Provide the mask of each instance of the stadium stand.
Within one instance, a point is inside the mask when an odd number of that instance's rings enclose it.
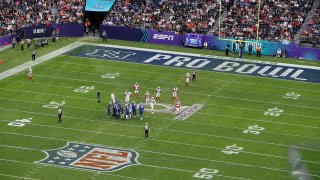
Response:
[[[153,0],[148,2],[134,1],[118,1],[114,6],[103,22],[103,24],[132,27],[140,28],[142,27],[150,29],[165,30],[173,31],[181,33],[187,32],[202,33],[207,33],[211,29],[218,19],[219,5],[218,1],[208,0],[198,0],[194,1],[188,0],[181,1],[171,0]]]
[[[82,23],[84,18],[84,9],[85,1],[83,0],[58,0],[57,2],[57,6],[59,14],[59,22],[65,22],[63,23],[73,22]]]
[[[226,20],[222,22],[222,26],[220,36],[225,37],[234,38],[243,37],[246,39],[256,39],[256,37],[258,26],[258,21],[260,22],[259,26],[259,39],[271,41],[283,41],[281,40],[294,41],[294,35],[297,33],[305,19],[313,4],[313,0],[284,0],[280,1],[272,0],[262,0],[260,6],[260,19],[258,19],[258,4],[256,0],[235,0],[235,4],[231,8],[227,15]],[[218,35],[216,30],[214,35]]]
[[[317,9],[311,20],[309,21],[308,26],[302,33],[301,36],[301,43],[307,43],[312,44],[313,47],[320,47],[320,4],[317,8]]]
[[[51,12],[52,3],[47,0],[23,0],[19,1],[7,0],[1,0],[0,3],[1,4],[0,9],[0,31],[1,35],[10,34],[14,32],[19,28],[32,25],[39,24],[45,24],[53,22],[55,19]]]

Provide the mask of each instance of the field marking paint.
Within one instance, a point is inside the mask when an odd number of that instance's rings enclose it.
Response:
[[[32,118],[27,118],[25,119],[21,119],[15,120],[7,124],[10,126],[21,127],[22,127],[26,125],[27,123],[31,123]]]
[[[307,128],[320,129],[317,127],[310,126],[296,125],[288,123],[277,123],[270,121],[266,121],[253,119],[247,118],[237,118],[242,119],[248,120],[262,122],[278,124],[281,124],[295,126]],[[266,133],[275,134],[281,135],[288,136],[303,138],[314,139],[319,140],[320,138],[315,137],[311,137],[307,136],[297,135],[282,133],[275,132],[269,131],[265,131]],[[238,127],[225,126],[223,125],[218,125],[210,123],[190,122],[188,123],[204,125],[208,126],[216,126],[220,127],[236,129],[241,129],[242,131],[242,128]],[[5,110],[19,112],[25,112],[29,114],[39,114],[49,116],[54,116],[51,114],[41,113],[29,111],[25,111],[9,109],[0,108]],[[80,118],[78,117],[66,116],[69,118],[73,119],[77,119],[96,122],[102,122],[98,120]],[[214,114],[212,114],[210,115],[222,116],[222,117],[235,118],[231,116],[220,115]],[[164,120],[172,120],[168,118],[163,118],[153,117],[154,118]],[[184,133],[184,131],[180,131],[167,129],[165,129],[169,131],[180,132]],[[110,122],[105,122],[103,123],[114,124],[118,124],[120,123]],[[190,132],[188,133],[200,135],[202,133],[194,133]],[[123,124],[122,125],[130,126],[134,126],[135,125]],[[79,108],[82,109],[89,110],[91,109],[83,108]],[[95,111],[99,111],[103,112],[105,111],[99,110],[93,110]],[[28,103],[30,103],[29,100]],[[74,107],[69,107],[72,108]],[[205,135],[207,134],[202,134]]]
[[[211,179],[216,175],[218,174],[219,170],[216,169],[202,168],[192,176],[195,178],[206,179]]]
[[[243,133],[248,134],[250,134],[259,135],[261,132],[262,131],[266,129],[262,127],[260,127],[257,125],[252,125],[254,126],[249,126],[248,128],[243,131]]]
[[[29,61],[23,64],[21,64],[13,68],[6,71],[0,73],[0,80],[4,79],[11,76],[15,74],[23,71],[29,68],[30,67],[34,66],[47,61],[58,56],[62,53],[64,53],[74,49],[81,46],[82,44],[78,42],[77,42],[70,44],[54,51],[45,55],[38,57],[36,61]]]
[[[156,154],[160,154],[170,156],[180,157],[184,158],[200,160],[204,161],[215,162],[232,165],[236,166],[240,166],[252,168],[258,168],[273,171],[284,172],[288,173],[292,172],[288,170],[274,168],[268,167],[260,166],[245,164],[229,162],[224,161],[207,159],[194,157],[190,156],[179,155],[175,154],[165,153],[153,151],[149,151],[136,149],[132,149],[134,150],[144,152],[148,152]],[[41,136],[36,136],[25,134],[14,133],[8,132],[0,131],[0,133],[11,134],[21,136],[37,138],[42,139],[46,139],[60,141],[67,142],[69,141],[76,142],[78,141],[69,140],[58,138],[53,138]],[[320,177],[320,176],[310,174],[310,176],[319,177]],[[81,143],[87,143],[85,142],[78,142]],[[123,149],[127,149],[129,148],[125,148]],[[90,144],[89,142],[88,144]]]
[[[53,126],[38,124],[34,123],[31,125],[35,126],[46,127],[50,128],[63,129],[73,131],[77,131],[96,134],[101,134],[115,136],[119,136],[129,138],[140,139],[140,137],[124,135],[120,134],[122,135],[117,134],[101,132],[89,130],[78,129],[72,128],[68,128]],[[212,146],[205,146],[201,145],[184,143],[180,142],[172,141],[161,140],[153,138],[152,140],[154,141],[166,143],[177,144],[189,146],[199,147],[204,148],[220,150],[222,150],[224,149]],[[247,154],[251,154],[259,156],[263,156],[276,158],[283,159],[287,159],[287,157],[275,155],[259,153],[251,152],[247,151],[243,151],[243,153]],[[305,162],[320,164],[320,162],[317,162],[305,160]],[[0,121],[8,121],[6,120],[1,120],[0,118]],[[242,148],[241,150],[244,148],[241,147],[239,148]],[[230,147],[229,149],[226,150],[230,150]],[[291,145],[290,147],[292,147]],[[232,150],[232,147],[231,148]]]
[[[50,101],[52,102],[48,102],[50,103],[42,106],[42,107],[52,109],[56,109],[60,107],[65,105],[65,101],[61,101],[60,103],[55,101]]]
[[[0,173],[0,176],[3,176],[13,178],[23,179],[32,180],[39,180],[37,179],[27,177],[17,176],[13,175],[5,174]]]
[[[125,68],[119,68],[99,66],[85,64],[73,63],[67,62],[63,61],[65,62],[55,62],[57,63],[71,65],[78,65],[92,67],[97,68],[110,69],[123,70],[137,72],[145,72],[153,74],[161,75],[174,76],[181,77],[181,75],[172,74],[168,73],[161,73],[157,72],[140,70],[136,70]],[[264,84],[259,83],[241,82],[238,81],[233,83],[242,84],[247,84],[256,86],[269,87],[274,88],[278,88],[283,89],[283,86],[266,85]],[[294,88],[286,87],[286,89],[289,89],[297,91],[298,91],[319,92],[320,92],[320,91],[314,90],[302,89],[298,88]],[[207,78],[203,77],[200,79],[207,80],[212,80],[212,78]],[[215,81],[221,81],[223,82],[227,80],[225,80],[215,79]],[[126,76],[122,76],[120,77],[125,77],[131,79],[130,77]],[[43,68],[45,69],[49,69],[53,70],[55,69],[49,68]],[[120,63],[121,62],[115,61],[111,61],[114,62]],[[89,74],[96,74],[98,73],[87,73]],[[82,57],[76,57],[78,58],[85,59]],[[72,72],[78,72],[80,71],[69,71]],[[271,93],[264,92],[264,93],[269,94]],[[82,73],[86,73],[88,72],[80,72]],[[256,91],[250,91],[254,93]],[[88,58],[91,59],[96,59],[94,58]],[[63,55],[61,56],[65,56],[67,55]],[[147,80],[149,79],[145,79],[143,80]],[[157,80],[160,82],[162,81]],[[180,83],[183,84],[185,83]],[[199,85],[194,85],[197,86]],[[68,57],[70,57],[69,55]],[[74,57],[73,55],[72,57]],[[122,61],[121,63],[123,63]],[[65,69],[64,71],[66,71]],[[166,82],[168,82],[167,80]],[[274,93],[273,95],[275,95]],[[278,95],[277,93],[276,95]]]
[[[215,68],[211,67],[206,67],[211,69],[209,71],[216,71],[220,72],[225,70],[219,68],[229,67],[231,68],[225,71],[234,71],[234,68],[225,64],[232,64],[236,66],[239,70],[234,72],[240,76],[248,76],[246,72],[244,72],[244,68],[250,66],[257,66],[259,69],[261,66],[272,67],[280,66],[278,65],[267,66],[266,64],[259,62],[255,62],[255,64],[250,64],[243,61],[240,63],[232,61],[228,58],[224,58],[220,57],[217,59],[210,59],[211,61],[204,59],[196,59],[190,62],[187,62],[193,58],[189,57],[185,57],[188,53],[182,53],[184,57],[177,57],[171,59],[173,60],[168,60],[173,56],[165,54],[158,54],[154,52],[157,50],[152,50],[153,56],[146,60],[142,62],[137,63],[134,59],[129,62],[123,61],[120,62],[127,63],[142,64],[142,63],[153,66],[166,66],[169,68],[175,68],[179,67],[180,68],[189,69],[194,67],[198,68],[202,68],[211,63],[212,61],[211,65],[217,61],[222,63]],[[281,77],[285,77],[295,69],[291,69],[296,65],[291,66],[281,65],[288,69],[279,76],[275,76],[274,74],[280,71],[284,67],[278,67],[274,70],[278,70],[276,72],[272,71],[269,75],[269,78]],[[290,76],[290,79],[303,82],[307,80],[302,78],[297,77],[306,70],[303,69],[299,69]],[[319,68],[317,67],[309,66],[305,66],[308,70],[313,71],[318,71],[313,68]],[[136,49],[132,47],[128,47],[120,46],[120,51],[126,48],[131,50]],[[263,78],[267,78],[255,71],[253,72],[258,75],[255,77]],[[94,44],[95,43],[89,44],[96,47],[99,46],[103,46],[108,47],[108,45]],[[152,61],[158,62],[162,60],[166,60],[168,61],[160,65]],[[108,59],[99,55],[99,60],[112,61]],[[89,57],[84,54],[84,58],[94,59],[98,59]],[[170,52],[175,56],[180,52]],[[182,58],[186,59],[187,63],[179,60]],[[199,58],[203,58],[205,56],[195,56]],[[113,57],[114,60],[119,61],[119,60]],[[237,67],[241,64],[241,68]],[[194,65],[198,62],[197,66]],[[113,48],[117,48],[114,45]],[[105,50],[109,50],[106,47]],[[266,71],[264,67],[264,72]],[[286,78],[285,80],[289,81]],[[140,53],[143,54],[143,52]],[[198,63],[201,62],[201,64]],[[317,83],[312,83],[315,84]]]
[[[320,128],[320,127],[312,126],[298,125],[300,124],[285,123],[269,121],[259,120],[254,120],[252,121],[264,122],[268,122],[278,124],[282,124],[294,126],[305,127],[309,127],[314,129],[315,128]],[[14,101],[30,103],[36,103],[40,104],[40,102],[27,101],[11,99],[7,98],[0,98],[1,99],[9,100]],[[86,108],[79,108],[71,106],[64,106],[67,107],[75,109],[80,109],[89,110],[93,111],[104,112],[103,110],[99,110]],[[230,116],[215,114],[210,113],[198,112],[198,114],[209,115],[213,115],[226,117],[230,117],[235,118],[231,116]],[[30,93],[34,93],[41,94],[41,93],[26,91],[13,90],[11,89],[0,88],[1,89],[14,91]],[[46,95],[54,96],[67,97],[71,97],[69,96],[64,96],[51,94],[47,94]],[[214,105],[212,104],[214,106],[228,107],[232,108],[236,108],[238,107],[226,106],[218,105]],[[74,97],[72,98],[81,99],[91,100],[93,99],[81,98]],[[248,118],[238,117],[236,118],[243,119],[247,119],[251,120]],[[249,108],[238,108],[241,109],[245,109],[250,110]],[[318,117],[310,116],[313,118],[320,118]],[[261,112],[258,110],[257,110],[252,109],[252,110]],[[303,115],[299,115],[297,116],[301,116],[305,117]],[[161,119],[165,119],[167,118],[163,118]],[[210,105],[212,105],[211,104],[207,104]],[[55,102],[54,100],[53,102]],[[155,118],[157,118],[156,116]]]
[[[143,51],[152,52],[166,53],[176,55],[187,55],[197,57],[217,58],[221,59],[238,61],[243,62],[247,62],[263,64],[267,65],[269,64],[278,65],[295,67],[304,68],[308,68],[318,70],[320,70],[320,67],[315,66],[301,65],[285,63],[281,63],[268,61],[261,61],[246,59],[242,59],[229,57],[215,56],[202,54],[192,53],[182,52],[168,51],[164,50],[160,50],[145,48],[132,47],[126,46],[112,45],[106,44],[102,44],[86,42],[82,42],[83,45],[87,45],[105,47],[109,47],[120,48],[130,50],[139,50]]]
[[[158,166],[145,164],[139,164],[141,165],[149,167],[157,168],[162,169],[171,170],[194,173],[194,171],[181,169],[174,168],[162,166]],[[4,145],[0,145],[1,146],[10,148],[21,149],[25,149],[29,150],[40,151],[42,152],[44,150],[34,148],[20,147],[16,146]],[[37,163],[33,163],[22,161],[12,160],[4,159],[0,159],[0,161],[6,161],[18,163],[37,165],[40,165]],[[217,176],[229,178],[234,179],[246,180],[250,180],[251,179],[237,177],[231,176],[221,175],[217,175]],[[140,178],[136,178],[124,176],[122,176],[118,175],[121,177],[126,177],[132,179],[142,179]],[[73,169],[81,171],[90,171],[88,170],[82,169],[78,169],[72,168]],[[112,175],[112,174],[100,172],[98,174]],[[44,166],[48,166],[50,165],[40,164]],[[54,166],[57,167],[62,168],[64,167],[58,166]],[[129,148],[125,148],[119,147],[123,149],[127,149]],[[92,145],[96,145],[97,144],[93,144],[89,143]],[[64,141],[66,140],[62,140],[60,141]],[[151,152],[146,152],[149,153]],[[99,146],[101,146],[100,144]],[[118,146],[117,148],[119,148]],[[135,150],[137,150],[136,148]],[[152,153],[154,153],[153,151]],[[91,170],[90,172],[92,172]]]
[[[231,99],[244,101],[262,103],[267,104],[280,105],[292,107],[296,107],[303,108],[320,110],[320,108],[316,107],[305,106],[288,104],[280,103],[276,103],[272,102],[255,100],[251,99],[240,98],[224,96],[215,95],[211,95],[209,96],[218,98],[227,99]],[[71,78],[59,77],[43,75],[38,75],[40,74],[36,75],[39,77],[43,77],[55,79],[60,79],[74,81],[84,82],[88,82],[100,84],[109,84],[123,86],[127,87],[131,87],[131,85],[118,84],[114,83],[107,83],[98,81],[88,80],[75,79]],[[188,94],[203,96],[208,96],[208,94],[199,93],[185,92],[183,93]],[[306,116],[304,117],[308,117],[310,116]],[[150,87],[149,89],[151,89]],[[153,87],[152,89],[154,89]]]
[[[239,119],[249,120],[253,121],[270,123],[277,124],[279,124],[293,126],[308,128],[316,129],[320,129],[320,127],[312,126],[308,126],[290,123],[286,123],[273,121],[269,121],[253,119],[241,117],[237,117]],[[219,116],[231,118],[235,118],[236,117],[230,116],[224,115],[211,113],[197,112],[198,114],[214,116]],[[68,97],[78,99],[92,100],[94,99],[81,98],[66,96],[57,95],[53,94],[49,94],[45,93],[45,95],[55,96],[64,97]],[[103,110],[99,110],[86,108],[79,108],[71,106],[64,106],[69,108],[78,109],[91,110],[93,111],[104,112]],[[40,105],[40,102],[36,102],[19,100],[4,98],[0,98],[0,99],[4,99],[14,101],[24,102],[29,103],[39,103]],[[0,89],[14,91],[30,93],[34,93],[41,94],[41,93],[26,91],[13,90],[11,89],[0,88]],[[216,105],[217,106],[226,107],[235,108],[237,107],[228,106]],[[286,135],[283,133],[278,133],[274,132],[274,134],[281,134]],[[166,118],[157,118],[160,119],[168,119]],[[248,109],[246,108],[238,108],[241,109]],[[192,123],[198,123],[196,122],[189,122]],[[315,118],[319,118],[317,117],[312,117]],[[211,105],[211,104],[207,104],[207,105]],[[316,138],[314,139],[318,139],[320,138]],[[257,111],[259,110],[254,110]],[[158,117],[153,117],[156,118]],[[297,135],[292,135],[295,136]],[[300,136],[303,137],[305,136]],[[212,104],[214,106],[216,106],[214,105]]]
[[[287,94],[283,95],[283,98],[288,99],[294,99],[295,100],[301,97],[301,95],[294,92],[290,92],[292,93],[285,93]]]
[[[0,161],[4,161],[23,164],[37,165],[40,166],[38,165],[49,167],[53,167],[62,168],[66,169],[66,168],[75,170],[88,172],[92,172],[93,171],[82,169],[78,169],[70,167],[64,167],[52,165],[47,165],[36,163],[27,162],[23,161],[14,160],[8,159],[0,158]],[[142,178],[137,178],[126,176],[113,174],[107,173],[100,173],[100,174],[112,176],[125,178],[130,179],[134,179],[139,180]],[[145,180],[147,179],[143,179],[141,180]]]
[[[232,154],[238,154],[245,148],[235,145],[237,144],[234,144],[230,146],[226,146],[225,149],[222,150],[221,152],[222,152],[229,155]]]
[[[279,110],[276,106],[275,108],[271,108],[267,110],[264,114],[265,115],[272,116],[276,116],[277,117],[281,115],[282,113],[283,115],[284,110],[280,109]]]

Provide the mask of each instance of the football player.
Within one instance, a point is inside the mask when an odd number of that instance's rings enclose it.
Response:
[[[149,92],[147,90],[145,94],[146,102],[146,106],[149,105],[150,98],[151,96]]]
[[[136,116],[137,105],[134,100],[132,103],[132,114],[135,119]]]
[[[127,90],[125,93],[125,103],[129,103],[131,94],[132,93]]]
[[[116,102],[115,97],[116,99],[114,92],[112,92],[111,95],[111,100],[112,104],[115,104]]]
[[[175,105],[175,113],[178,114],[180,113],[180,110],[181,104],[179,99],[177,99]]]
[[[161,88],[158,86],[156,90],[156,101],[159,101],[160,99]]]
[[[190,74],[188,73],[186,73],[185,78],[185,87],[188,87],[189,85],[190,78]]]
[[[28,76],[28,81],[31,81],[31,83],[33,78],[32,77],[32,71],[33,70],[29,71]]]
[[[178,87],[176,86],[174,86],[172,90],[173,91],[172,98],[173,101],[177,99],[178,95]]]
[[[153,98],[155,97],[152,97],[149,103],[150,105],[152,115],[153,113],[154,115],[154,106],[156,103],[155,99]]]
[[[142,121],[143,117],[144,107],[142,103],[141,103],[139,107],[140,113],[140,118]]]
[[[137,81],[134,86],[134,96],[139,96],[139,91],[140,87]]]

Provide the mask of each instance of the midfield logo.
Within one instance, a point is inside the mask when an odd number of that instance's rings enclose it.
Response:
[[[94,145],[88,144],[83,144],[71,142],[68,142],[66,146],[58,149],[44,151],[47,156],[45,159],[38,161],[38,163],[60,166],[68,168],[74,168],[88,170],[96,171],[109,172],[116,171],[126,167],[134,165],[138,165],[137,159],[139,155],[137,152],[130,150],[112,148]]]
[[[92,53],[88,53],[86,54],[87,56],[100,57],[107,57],[117,59],[126,59],[124,58],[128,57],[132,55],[135,55],[136,53],[122,51],[118,51],[102,49],[95,49]]]

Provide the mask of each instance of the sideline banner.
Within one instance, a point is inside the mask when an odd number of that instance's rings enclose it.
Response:
[[[64,24],[50,24],[48,25],[42,24],[29,27],[25,27],[20,29],[20,37],[23,33],[25,38],[34,38],[51,37],[53,31],[59,31],[59,36],[62,37],[82,37],[84,33],[84,27],[82,23],[81,24],[77,23],[68,23]]]
[[[120,27],[116,26],[100,25],[100,37],[104,30],[108,33],[108,38],[115,39],[143,42],[172,45],[179,46],[183,46],[183,39],[185,44],[193,44],[193,47],[202,47],[203,43],[207,41],[209,49],[219,50],[224,51],[229,43],[230,47],[231,52],[234,44],[237,53],[239,49],[239,44],[235,43],[231,40],[222,40],[215,36],[202,35],[202,42],[196,40],[192,40],[189,38],[184,39],[185,37],[192,36],[192,34],[180,35],[173,32],[152,30],[130,28],[128,27]],[[316,60],[320,60],[320,48],[307,48],[301,47],[293,43],[283,42],[260,41],[257,43],[252,43],[253,49],[252,53],[256,53],[256,47],[259,45],[262,49],[262,55],[275,56],[279,47],[282,51],[286,50],[286,57],[294,58],[299,59]],[[244,52],[248,54],[248,47],[251,42],[246,42],[244,48]],[[189,39],[188,41],[185,39]]]
[[[102,36],[102,32],[106,30],[108,38],[112,39],[127,40],[132,41],[143,42],[159,44],[173,45],[178,46],[182,46],[183,44],[183,35],[179,34],[175,34],[174,32],[164,31],[152,30],[123,27],[113,26],[104,25],[100,25],[100,36]]]
[[[9,35],[7,36],[1,37],[0,40],[0,47],[6,45],[11,44],[12,39],[17,35]]]

